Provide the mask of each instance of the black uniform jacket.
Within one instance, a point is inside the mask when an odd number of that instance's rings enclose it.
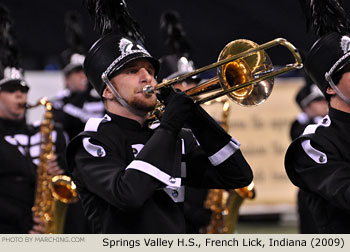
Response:
[[[300,112],[296,119],[296,120],[292,123],[290,131],[290,136],[292,140],[296,139],[298,137],[303,133],[305,128],[310,124],[316,124],[323,118],[321,117],[309,118],[307,114],[304,112]]]
[[[285,159],[285,167],[290,180],[304,191],[307,198],[306,202],[311,210],[320,233],[350,233],[350,129],[350,114],[331,108],[330,107],[329,115],[325,116],[318,124],[308,126],[305,130],[303,135],[295,140],[290,146],[287,151]]]
[[[36,168],[39,164],[40,146],[40,127],[36,126],[30,126],[26,124],[25,120],[16,121],[0,119],[0,233],[27,233],[31,229],[33,224],[32,219],[32,213],[31,209],[34,203],[34,199],[36,182]],[[56,128],[52,134],[52,139],[55,144],[54,149],[58,156],[58,161],[61,168],[65,170],[66,166],[64,156],[66,144],[62,131]]]
[[[216,127],[210,124],[200,123],[197,141],[193,136],[192,132],[188,130],[182,130],[178,137],[161,128],[153,130],[147,127],[141,127],[139,123],[133,120],[109,113],[100,119],[90,119],[85,126],[85,131],[70,143],[67,152],[68,165],[78,189],[85,211],[92,225],[93,232],[98,233],[185,233],[183,206],[185,184],[198,187],[225,188],[236,188],[248,185],[252,179],[252,171],[239,150],[239,143],[228,135],[221,129],[215,131]],[[206,153],[199,144],[204,137],[206,144]]]

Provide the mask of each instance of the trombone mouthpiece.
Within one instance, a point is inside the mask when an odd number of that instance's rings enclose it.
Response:
[[[155,93],[154,87],[151,86],[151,85],[147,85],[143,87],[143,94],[146,96],[150,96]]]

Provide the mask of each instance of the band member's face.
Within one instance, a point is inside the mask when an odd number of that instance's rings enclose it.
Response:
[[[66,86],[70,91],[75,92],[82,92],[86,90],[88,81],[87,82],[87,78],[84,72],[82,71],[78,71],[80,72],[74,72],[65,77]]]
[[[306,113],[312,118],[319,117],[323,117],[328,114],[328,103],[326,99],[318,99],[320,100],[315,100],[310,103],[305,110]]]
[[[156,86],[155,71],[153,65],[146,59],[137,59],[127,64],[120,70],[116,76],[111,79],[111,82],[117,90],[123,99],[127,101],[130,106],[136,109],[143,111],[149,111],[153,110],[157,102],[156,95],[146,96],[143,93],[143,87],[147,85]]]
[[[23,118],[25,113],[25,105],[27,101],[27,93],[20,91],[22,90],[17,90],[15,91],[0,91],[0,117],[4,119],[15,120],[19,120]]]

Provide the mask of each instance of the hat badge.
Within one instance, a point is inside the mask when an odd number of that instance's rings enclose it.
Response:
[[[125,38],[121,38],[120,42],[119,43],[119,48],[121,53],[125,56],[133,53],[142,52],[148,55],[150,54],[140,45],[139,44],[135,44],[131,41]],[[136,47],[136,49],[133,48]]]
[[[348,36],[342,36],[341,41],[341,47],[344,53],[344,54],[350,51],[350,37]]]

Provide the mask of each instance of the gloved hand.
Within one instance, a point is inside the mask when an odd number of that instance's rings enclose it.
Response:
[[[159,89],[159,92],[156,93],[157,99],[162,102],[165,103],[168,99],[169,95],[173,92],[174,92],[174,89],[170,87],[166,88]]]
[[[171,90],[165,99],[164,103],[166,107],[163,115],[161,119],[160,127],[168,130],[175,135],[177,135],[183,126],[188,117],[191,116],[194,105],[195,107],[193,100],[182,92]]]

